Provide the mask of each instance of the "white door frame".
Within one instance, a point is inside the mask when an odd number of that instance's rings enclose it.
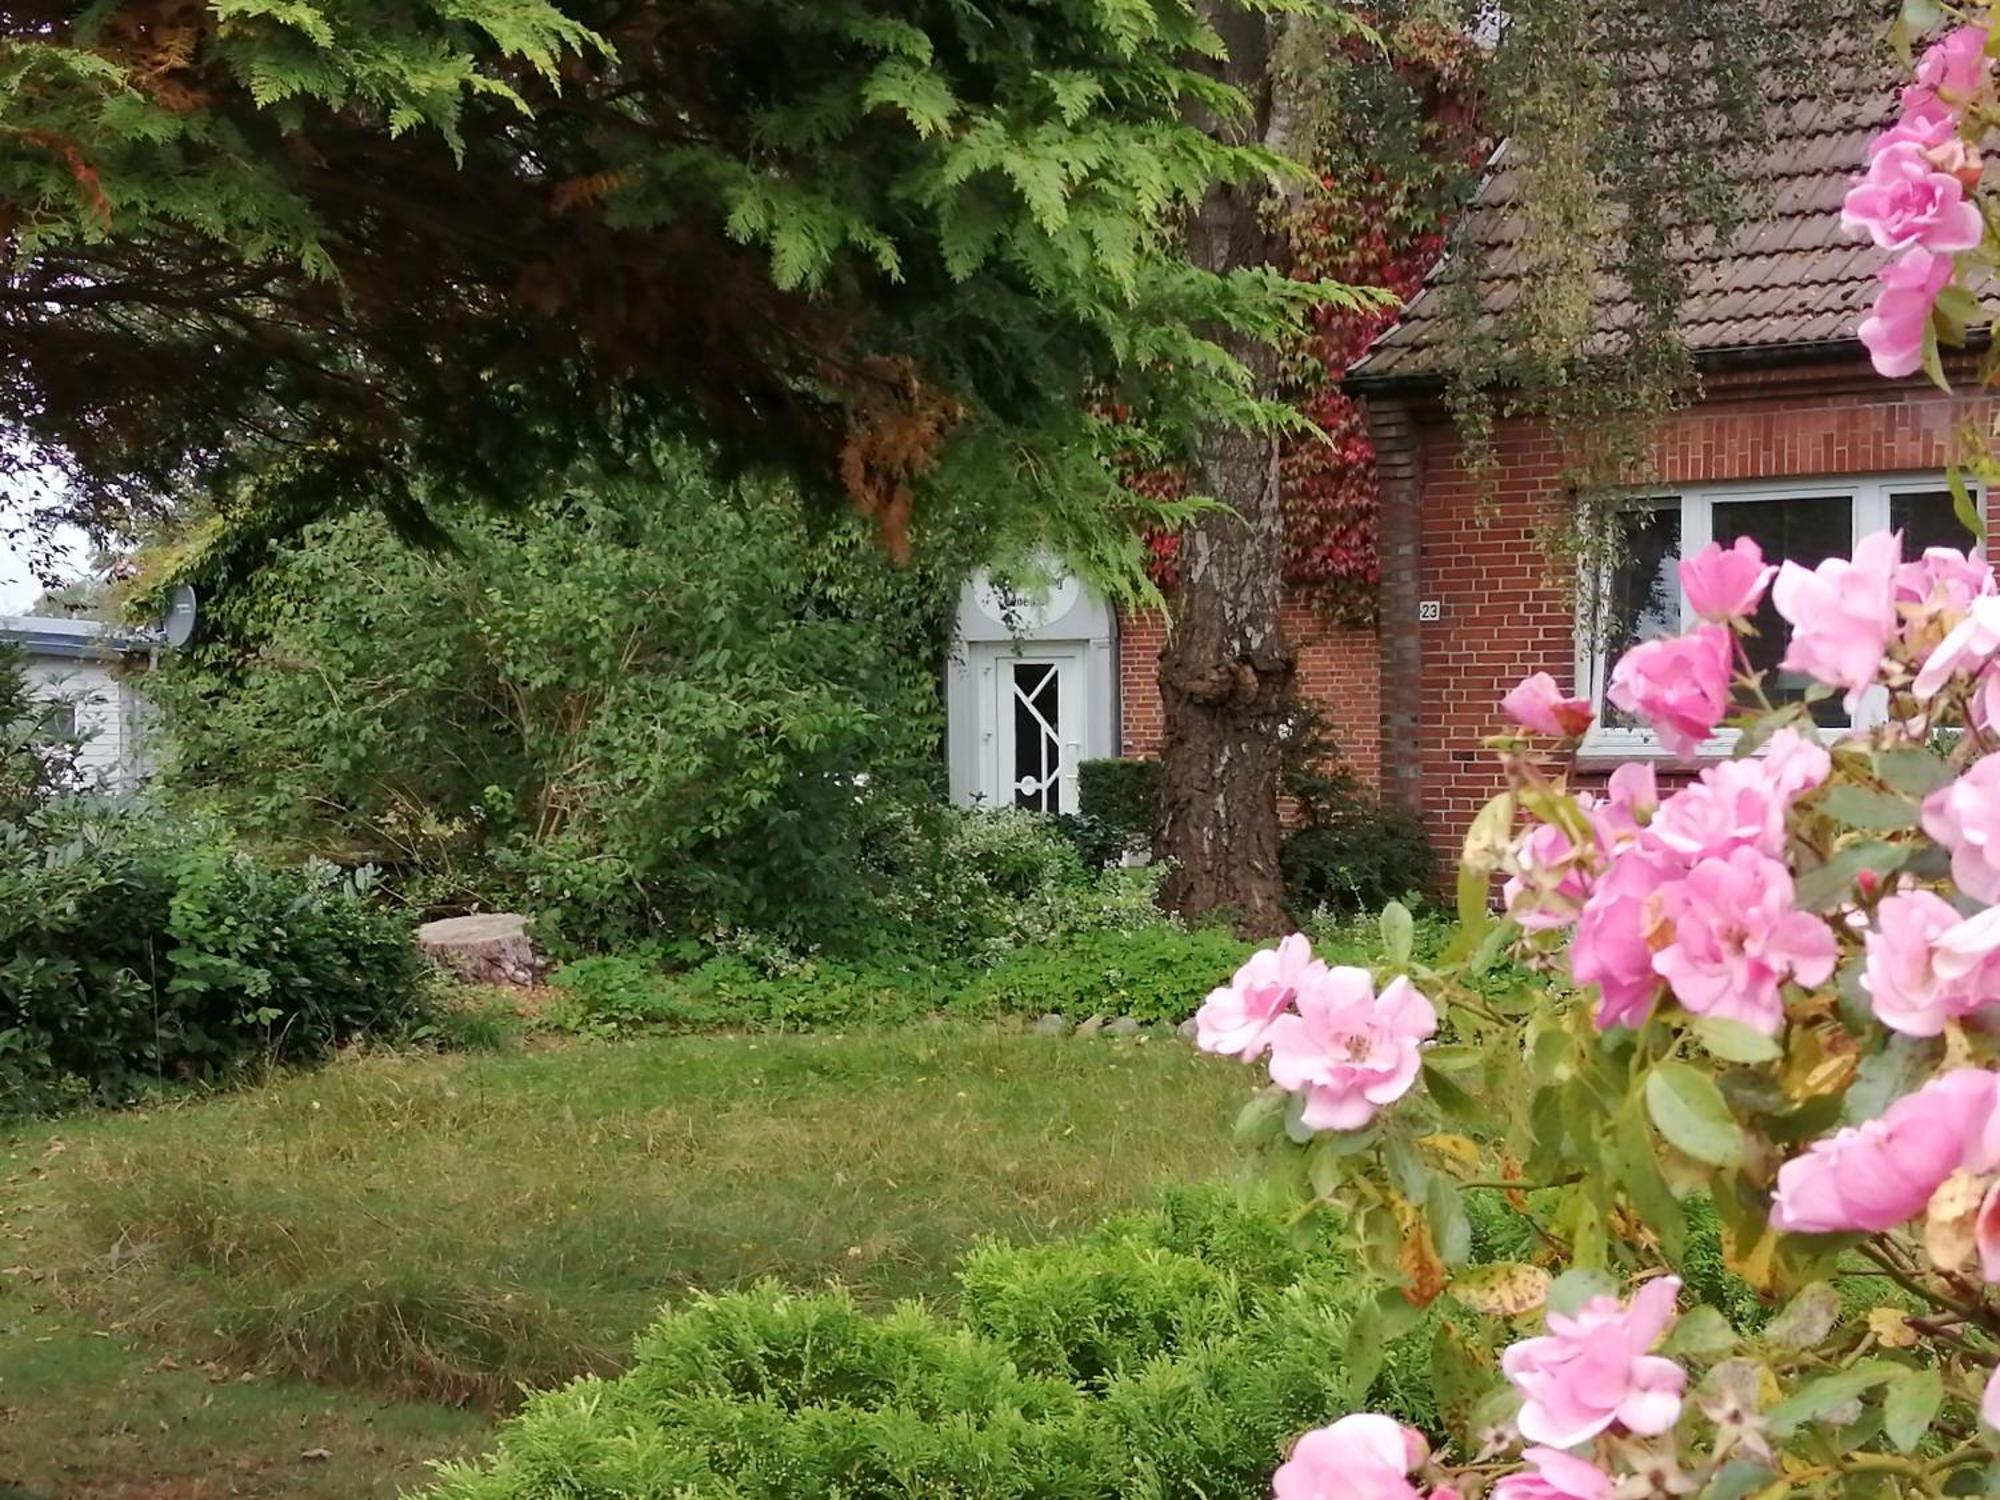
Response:
[[[1021,807],[1021,796],[1031,796],[1034,810],[1073,814],[1077,809],[1077,764],[1082,756],[1082,716],[1084,709],[1083,648],[1037,643],[1017,654],[1004,653],[999,656],[991,701],[994,754],[992,772],[987,789],[994,807]],[[1017,704],[1024,678],[1034,678],[1036,668],[1050,668],[1054,680],[1043,678],[1036,685],[1027,711],[1043,722],[1054,753],[1053,766],[1045,757],[1035,769],[1041,773],[1038,787],[1024,787],[1017,732],[1020,710]],[[1052,692],[1055,724],[1045,725]],[[1053,792],[1053,799],[1036,794],[1044,787]]]

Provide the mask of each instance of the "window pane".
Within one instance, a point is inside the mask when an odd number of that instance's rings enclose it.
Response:
[[[1037,663],[1012,663],[1014,710],[1013,774],[1015,806],[1039,812],[1058,812],[1058,774],[1060,767],[1059,678],[1056,665]]]
[[[1604,598],[1606,613],[1601,632],[1606,684],[1618,659],[1635,644],[1680,633],[1681,599],[1678,578],[1681,521],[1678,501],[1662,506],[1630,510],[1617,519],[1623,536]],[[1608,727],[1641,727],[1641,720],[1606,703],[1599,704],[1601,722]]]
[[[1850,556],[1853,538],[1853,502],[1848,495],[1760,501],[1717,502],[1712,509],[1714,539],[1726,547],[1742,536],[1750,536],[1760,547],[1767,563],[1793,562],[1810,569],[1829,558]],[[1751,668],[1762,672],[1765,692],[1775,704],[1798,700],[1812,680],[1803,673],[1779,671],[1789,632],[1767,594],[1753,620],[1757,635],[1744,643]],[[1811,711],[1816,724],[1835,728],[1847,724],[1846,712],[1838,698],[1817,701]]]
[[[1925,550],[1938,546],[1966,552],[1976,541],[1957,518],[1949,490],[1898,492],[1890,497],[1890,528],[1903,534],[1902,556],[1907,560],[1920,557]]]

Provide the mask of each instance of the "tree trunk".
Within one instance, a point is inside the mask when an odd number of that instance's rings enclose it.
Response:
[[[1163,853],[1174,862],[1162,892],[1165,905],[1191,919],[1227,912],[1246,936],[1270,936],[1286,924],[1279,864],[1280,729],[1291,702],[1295,657],[1280,620],[1282,526],[1278,440],[1273,436],[1216,427],[1201,433],[1192,456],[1191,488],[1229,508],[1198,517],[1182,534],[1171,631],[1158,671],[1166,726],[1162,751]],[[1189,226],[1190,258],[1215,272],[1273,263],[1281,247],[1270,226],[1271,195],[1257,184],[1212,188]],[[1207,0],[1203,7],[1229,46],[1222,76],[1253,102],[1252,116],[1227,128],[1230,137],[1276,145],[1271,60],[1276,22],[1234,10],[1223,0]],[[1212,335],[1252,372],[1258,396],[1271,397],[1277,390],[1278,351],[1251,339],[1216,329]]]

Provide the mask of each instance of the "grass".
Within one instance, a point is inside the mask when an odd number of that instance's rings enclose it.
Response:
[[[911,1295],[949,1298],[954,1259],[981,1235],[1034,1239],[1072,1231],[1148,1196],[1160,1181],[1210,1178],[1229,1166],[1228,1121],[1254,1080],[1170,1040],[1081,1042],[959,1025],[838,1036],[663,1038],[488,1056],[365,1056],[258,1090],[177,1107],[21,1129],[0,1152],[0,1289],[0,1477],[38,1500],[185,1500],[208,1495],[388,1495],[422,1480],[421,1460],[479,1446],[488,1419],[527,1386],[620,1366],[631,1337],[676,1293],[774,1278],[802,1287],[839,1279],[876,1304]]]

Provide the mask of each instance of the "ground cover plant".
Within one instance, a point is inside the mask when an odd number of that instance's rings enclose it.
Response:
[[[499,1054],[377,1054],[237,1093],[162,1108],[17,1126],[0,1145],[0,1456],[0,1475],[37,1500],[123,1500],[141,1475],[191,1486],[228,1474],[240,1494],[388,1495],[425,1479],[424,1460],[483,1448],[493,1407],[584,1370],[617,1371],[664,1302],[772,1278],[803,1291],[837,1279],[870,1310],[911,1294],[953,1300],[957,1257],[984,1234],[1024,1243],[1087,1230],[1109,1212],[1146,1203],[1161,1183],[1209,1180],[1230,1164],[1225,1124],[1244,1096],[1243,1076],[1175,1041],[1077,1042],[958,1025],[842,1035],[677,1037],[524,1046]]]

